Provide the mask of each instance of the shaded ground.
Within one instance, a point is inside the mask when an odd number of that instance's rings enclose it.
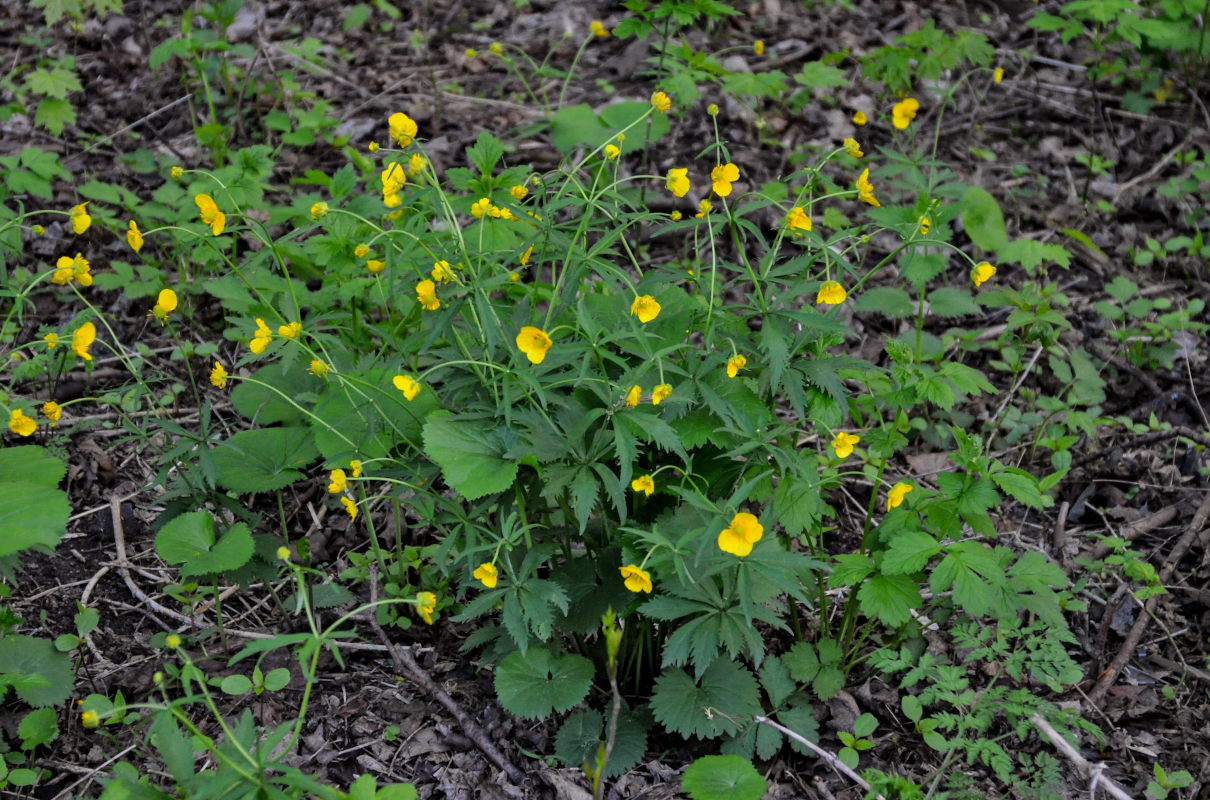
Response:
[[[1160,194],[1160,185],[1189,171],[1176,153],[1210,149],[1210,117],[1195,95],[1177,85],[1175,99],[1141,114],[1122,109],[1120,96],[1084,81],[1081,52],[1023,26],[1032,4],[967,3],[943,9],[868,0],[809,9],[769,0],[745,7],[746,15],[689,39],[696,48],[736,47],[727,67],[795,72],[800,64],[846,48],[858,55],[920,25],[932,13],[941,27],[979,29],[996,44],[1006,76],[993,101],[947,111],[939,154],[965,179],[996,193],[1014,235],[1064,243],[1078,254],[1069,271],[1056,274],[1083,327],[1064,335],[1065,346],[1086,348],[1106,382],[1105,414],[1182,425],[1195,439],[1210,428],[1204,409],[1210,399],[1203,337],[1178,334],[1173,368],[1135,367],[1096,307],[1116,275],[1130,274],[1146,298],[1208,298],[1204,258],[1173,253],[1136,270],[1133,249],[1191,231],[1186,219],[1197,199]],[[1103,751],[1083,750],[1139,796],[1154,762],[1194,773],[1193,797],[1210,782],[1210,676],[1205,671],[1210,602],[1205,574],[1210,548],[1194,514],[1204,500],[1203,454],[1172,436],[1117,433],[1075,445],[1075,465],[1049,514],[1004,518],[1001,530],[1021,547],[1041,547],[1067,566],[1092,549],[1090,535],[1109,531],[1134,536],[1170,586],[1145,634],[1129,649],[1122,677],[1095,705],[1076,692],[1061,700],[1078,704],[1109,736]],[[306,88],[333,102],[343,130],[358,148],[386,135],[384,118],[402,108],[417,120],[440,167],[451,166],[484,127],[507,139],[535,116],[516,80],[489,59],[465,54],[500,41],[543,58],[550,42],[563,42],[552,63],[566,69],[591,18],[613,25],[620,11],[605,4],[536,2],[520,10],[509,4],[444,3],[407,9],[388,35],[365,28],[342,32],[343,3],[275,3],[245,8],[228,37],[253,47],[272,73],[291,72]],[[363,771],[418,785],[421,797],[581,797],[578,770],[552,770],[533,756],[551,751],[552,728],[518,722],[494,705],[491,676],[457,650],[468,631],[444,621],[439,626],[391,633],[529,778],[520,787],[484,758],[446,708],[398,673],[377,643],[351,656],[347,671],[324,664],[297,764],[343,786]],[[27,558],[15,605],[34,635],[67,632],[81,598],[102,611],[78,691],[146,696],[159,658],[148,639],[175,621],[161,609],[178,607],[162,593],[175,574],[158,563],[148,525],[157,513],[154,470],[119,430],[75,431],[64,444],[75,516],[68,536],[54,555]],[[121,156],[143,146],[190,166],[203,164],[177,68],[148,71],[148,54],[173,31],[177,10],[166,4],[127,2],[126,16],[86,22],[78,35],[58,25],[51,50],[75,54],[85,90],[78,127],[57,141],[19,116],[1,123],[0,156],[31,144],[58,153],[72,171],[149,193],[162,178],[124,168]],[[851,109],[875,104],[858,89],[841,89],[794,114],[724,102],[721,132],[752,186],[789,172],[788,155],[803,142],[829,145],[853,133]],[[1092,580],[1085,593],[1091,610],[1074,618],[1088,691],[1119,653],[1139,613],[1124,586]],[[650,51],[644,44],[611,38],[595,42],[582,55],[567,103],[648,97],[651,83],[639,74]],[[40,761],[58,774],[36,797],[97,793],[87,776],[130,741],[109,742],[83,729],[65,709],[55,752]],[[786,752],[766,766],[772,797],[856,797],[858,792],[821,762]],[[642,765],[610,787],[611,797],[673,796],[677,774],[694,756],[671,742],[654,741]],[[291,625],[261,589],[227,596],[224,610],[233,639]],[[675,121],[672,141],[661,146],[654,173],[694,156],[706,139],[705,97],[699,107]],[[39,24],[36,11],[10,3],[0,13],[0,33],[16,64],[36,58],[42,43],[18,41],[24,26]],[[889,733],[865,759],[922,778],[919,764],[937,762]],[[362,545],[334,526],[313,542],[334,575],[348,565],[347,550]],[[839,704],[876,713],[896,695],[878,684],[848,687]],[[322,502],[294,486],[284,502],[293,528],[304,535]],[[336,168],[345,156],[322,144],[292,153],[291,172]],[[293,685],[254,708],[266,726],[289,716],[302,687]],[[554,166],[558,152],[541,136],[518,139],[514,160]],[[121,239],[99,230],[88,235],[94,273],[126,248]],[[103,301],[131,332],[144,330],[144,309],[113,295]],[[286,45],[308,36],[323,42],[324,59],[309,69]],[[876,360],[888,322],[870,316],[861,352]],[[33,253],[52,263],[67,236],[52,226]],[[1099,153],[1117,164],[1095,177],[1074,159],[1080,150]],[[241,144],[256,142],[256,94],[251,93]],[[885,131],[875,126],[860,131],[867,152],[875,154]],[[1044,390],[1057,379],[1041,366],[1023,386]],[[1064,227],[1085,232],[1095,247],[1077,245],[1057,232]],[[54,208],[78,202],[69,185],[61,184]],[[59,312],[44,298],[30,328]],[[110,497],[123,499],[120,536],[116,536]],[[833,752],[840,746],[825,717],[821,743]],[[937,106],[925,98],[920,121],[931,128]],[[99,368],[92,377],[98,384],[122,379]],[[750,54],[756,38],[769,46],[764,59]],[[842,721],[851,710],[837,706],[823,713]],[[992,407],[969,409],[977,419],[997,411]],[[1035,60],[1017,53],[1035,47]]]

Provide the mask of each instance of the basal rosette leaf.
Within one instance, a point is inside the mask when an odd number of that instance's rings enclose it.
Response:
[[[554,712],[566,711],[581,701],[588,692],[594,670],[593,663],[588,659],[571,653],[558,657],[545,648],[531,647],[523,654],[515,651],[501,662],[495,673],[495,687],[499,701],[505,709],[517,716],[528,719],[544,719]]]

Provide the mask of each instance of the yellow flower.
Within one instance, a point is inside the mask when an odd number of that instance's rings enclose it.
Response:
[[[653,587],[650,574],[636,565],[631,564],[619,568],[620,573],[624,580],[626,588],[632,592],[637,593],[651,593]]]
[[[227,384],[228,377],[228,373],[219,361],[215,361],[214,366],[210,373],[209,378],[210,384],[219,389],[225,389]]]
[[[708,199],[704,198],[699,201],[699,210],[695,217],[696,218],[703,218],[713,210],[713,205]]]
[[[211,195],[200,193],[194,196],[195,203],[198,207],[202,222],[211,228],[213,236],[219,236],[225,228],[225,214],[219,210]]]
[[[345,492],[347,488],[346,472],[342,469],[335,469],[330,471],[330,482],[328,488],[329,494],[340,494]]]
[[[90,262],[82,257],[82,254],[78,252],[72,261],[73,277],[83,286],[87,287],[93,285],[93,278],[90,272]]]
[[[324,361],[317,359],[312,359],[308,371],[312,375],[323,378],[329,373],[330,367]]]
[[[37,424],[34,419],[24,414],[23,409],[17,408],[11,411],[9,426],[10,431],[22,437],[27,437],[33,434],[37,428]]]
[[[399,194],[406,184],[407,176],[405,169],[398,163],[393,162],[382,171],[380,176],[383,190],[383,203],[389,208],[395,208],[402,204],[402,199]]]
[[[144,242],[143,236],[141,234],[135,221],[130,219],[129,224],[129,228],[126,234],[126,239],[130,247],[136,254],[140,252]]]
[[[844,139],[843,144],[846,151],[852,158],[862,158],[864,154],[859,143],[855,138],[848,137]]]
[[[356,504],[352,499],[347,496],[342,496],[340,499],[342,505],[350,517],[351,521],[355,521],[358,514],[358,509]]]
[[[407,169],[409,175],[414,177],[424,170],[428,163],[425,157],[418,153],[414,153],[409,159]]]
[[[351,476],[354,478],[360,478],[363,472],[363,466],[360,460],[354,459],[350,461]]]
[[[607,144],[604,149],[604,153],[607,160],[614,160],[618,158],[620,154],[620,149],[616,146],[612,144]]]
[[[869,180],[869,170],[867,167],[859,176],[856,183],[859,194],[859,198],[861,201],[876,207],[880,207],[880,203],[875,196],[873,187]]]
[[[279,560],[285,561],[289,561],[291,557],[291,552],[289,548],[285,546],[281,546],[276,550],[276,555]]]
[[[894,127],[901,130],[906,129],[915,117],[919,107],[918,101],[914,98],[908,97],[893,106],[892,111],[892,120]]]
[[[182,177],[185,171],[179,166],[173,166],[170,171],[171,177],[175,179],[178,179]]]
[[[436,294],[436,290],[435,283],[431,280],[423,280],[417,284],[415,289],[417,298],[420,303],[425,310],[432,311],[438,310],[441,304],[439,299]]]
[[[661,311],[661,306],[652,295],[645,295],[641,296],[636,296],[632,304],[630,311],[631,316],[638,316],[641,323],[647,323],[655,319]]]
[[[861,111],[856,111],[852,117],[852,122],[857,126],[863,126],[867,124],[868,120],[867,115]]]
[[[388,121],[391,137],[400,148],[405,148],[412,142],[418,131],[417,123],[405,114],[401,112],[396,112],[389,117]]]
[[[35,224],[30,227],[33,233],[38,236],[44,235],[45,231],[45,227],[40,224]]]
[[[182,642],[181,637],[175,633],[169,633],[165,638],[165,646],[169,649],[176,649],[180,647]]]
[[[475,202],[472,206],[470,211],[471,215],[477,219],[483,218],[485,214],[489,214],[492,208],[492,204],[489,198],[484,197]]]
[[[993,75],[993,80],[995,84],[1000,84],[1004,76],[1004,69],[999,67],[994,70]]]
[[[474,59],[477,55],[477,51],[473,48],[468,48],[465,50],[465,54],[468,59]]]
[[[273,335],[271,330],[260,317],[256,319],[257,327],[249,346],[252,353],[256,354],[260,354],[264,351],[271,340]]]
[[[592,20],[590,24],[590,29],[592,34],[597,37],[603,38],[609,36],[609,31],[600,20]]]
[[[528,188],[521,184],[517,184],[512,186],[509,191],[511,195],[515,200],[520,201],[524,199],[528,194]]]
[[[535,244],[531,244],[519,257],[520,266],[527,266],[531,258]]]
[[[666,178],[666,188],[679,198],[684,197],[688,192],[690,188],[690,182],[687,176],[688,168],[673,168],[668,171]]]
[[[732,356],[728,361],[726,367],[728,378],[735,378],[739,371],[746,366],[747,360],[745,356],[736,354]]]
[[[655,110],[660,113],[667,113],[671,107],[671,100],[669,96],[662,91],[656,91],[651,97],[651,103]]]
[[[754,54],[758,56],[764,55],[765,49],[765,43],[761,40],[756,40],[753,45]]]
[[[61,419],[62,413],[62,407],[54,401],[48,401],[43,404],[42,408],[43,414],[51,421],[52,426]]]
[[[682,219],[682,213],[678,210],[673,210],[670,214],[670,219],[673,221],[678,221]]]
[[[87,710],[81,713],[81,723],[84,728],[89,729],[93,729],[98,727],[100,723],[99,714],[94,710]]]
[[[327,203],[322,201],[320,201],[313,204],[310,209],[311,218],[315,221],[320,220],[329,213],[329,207]]]
[[[498,582],[498,570],[495,565],[489,562],[484,562],[477,567],[473,572],[473,577],[481,582],[485,587],[490,589],[495,588]]]
[[[806,213],[804,208],[795,206],[791,209],[786,218],[786,224],[789,229],[796,230],[811,231],[813,226],[812,220]]]
[[[707,106],[707,114],[712,117],[716,117],[719,112],[719,108],[717,104],[712,103]]]
[[[542,364],[548,349],[554,344],[548,334],[539,328],[532,326],[523,326],[516,338],[516,343],[520,351],[525,354],[530,362],[534,364]]]
[[[659,384],[653,389],[652,398],[652,404],[658,406],[664,400],[672,394],[672,387],[668,384]]]
[[[519,273],[515,271],[509,272],[508,279],[509,281],[515,283],[520,281],[521,277]]]
[[[418,395],[422,388],[422,384],[410,376],[404,375],[396,375],[393,379],[393,385],[402,392],[406,400],[410,402]]]
[[[55,332],[50,332],[43,337],[43,339],[47,345],[48,349],[54,349],[59,343],[59,335]]]
[[[300,322],[295,321],[278,327],[278,335],[287,339],[296,339],[301,335],[302,327]]]
[[[368,145],[367,148],[370,153],[376,153],[380,148],[379,143],[375,141],[371,141]]]
[[[70,218],[72,227],[75,234],[81,235],[87,231],[91,225],[92,219],[87,210],[88,202],[84,202],[73,207],[70,212]]]
[[[625,401],[626,406],[630,408],[637,407],[641,399],[642,393],[641,385],[635,384],[628,391]]]
[[[642,492],[648,497],[654,492],[655,488],[654,482],[652,476],[645,474],[633,479],[631,483],[631,489],[637,493]]]
[[[497,56],[503,56],[503,45],[499,42],[492,42],[489,46],[490,52]]]
[[[847,292],[841,284],[835,281],[827,281],[821,285],[816,298],[816,303],[823,303],[829,305],[838,305],[844,302],[847,298]]]
[[[170,289],[164,289],[159,292],[156,303],[150,313],[163,324],[165,324],[168,314],[176,309],[178,305],[178,300],[174,291]]]
[[[914,486],[906,482],[897,482],[890,490],[888,494],[887,507],[888,511],[895,509],[902,504],[907,494],[914,490]]]
[[[354,255],[358,258],[366,258],[370,252],[370,248],[368,244],[364,243],[359,243],[354,249]]]
[[[434,262],[433,268],[431,271],[431,276],[434,281],[445,283],[450,283],[453,279],[453,274],[450,268],[449,262],[445,260],[439,260]]]
[[[919,224],[919,233],[922,235],[928,235],[931,225],[931,219],[926,215],[921,217]]]
[[[972,280],[977,288],[990,279],[995,275],[997,271],[996,267],[987,262],[981,262],[973,268],[971,275]]]
[[[58,259],[55,270],[51,278],[51,282],[57,285],[67,285],[72,279],[74,274],[73,267],[73,259],[68,256],[63,256]]]
[[[839,432],[831,443],[837,457],[843,459],[848,457],[853,453],[854,445],[860,441],[861,437],[857,435],[844,432]]]
[[[711,172],[712,187],[714,192],[721,197],[726,197],[730,195],[732,191],[732,183],[740,179],[740,174],[737,166],[729,162],[728,163],[714,167]]]
[[[741,557],[745,557],[750,554],[755,543],[761,539],[763,534],[763,527],[755,516],[747,512],[739,512],[733,518],[729,526],[720,533],[717,542],[721,551]]]
[[[366,267],[369,272],[374,274],[381,273],[385,268],[385,261],[381,260],[370,259],[366,261]]]
[[[72,344],[74,353],[81,358],[88,361],[92,361],[92,356],[89,351],[90,347],[96,339],[96,327],[93,322],[89,321],[81,326],[73,335]]]
[[[431,625],[433,620],[432,615],[435,611],[437,599],[435,595],[431,592],[420,592],[417,596],[417,609],[420,614],[426,623]]]

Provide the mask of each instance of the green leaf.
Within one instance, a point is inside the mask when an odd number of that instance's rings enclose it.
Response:
[[[181,564],[180,573],[183,577],[225,572],[239,568],[249,561],[254,551],[254,545],[249,528],[243,523],[234,524],[220,540],[217,535],[214,519],[209,511],[201,510],[176,517],[163,527],[156,536],[156,548],[163,561],[172,564]]]
[[[971,185],[965,192],[960,202],[963,209],[961,216],[967,234],[976,245],[985,251],[997,251],[1007,243],[1007,236],[1002,212],[995,198],[983,188]]]
[[[468,160],[485,176],[490,175],[504,153],[504,147],[500,140],[487,131],[482,130],[475,144],[466,149]]]
[[[940,317],[953,318],[969,315],[978,315],[983,313],[983,309],[974,299],[969,291],[963,288],[951,287],[942,287],[933,291],[928,295],[929,313]]]
[[[421,429],[426,417],[439,407],[439,399],[429,387],[424,387],[411,402],[393,384],[394,370],[376,369],[346,376],[356,383],[359,391],[351,392],[347,386],[334,384],[326,390],[314,408],[315,418],[311,420],[317,446],[326,460],[333,461],[346,461],[351,458],[368,459],[389,457],[397,446],[404,445],[420,449]]]
[[[70,15],[76,19],[82,19],[82,7],[81,0],[29,0],[29,7],[34,8],[42,8],[47,27],[52,26],[66,15]]]
[[[700,758],[687,769],[682,778],[682,788],[694,800],[759,800],[768,788],[767,782],[755,768],[749,760],[735,755],[713,755]]]
[[[905,530],[895,534],[883,560],[882,569],[885,574],[902,574],[918,572],[924,569],[929,560],[941,551],[941,547],[937,540],[929,534],[919,530]]]
[[[0,556],[12,555],[36,546],[53,549],[64,535],[71,510],[66,494],[56,487],[66,472],[66,466],[62,461],[47,454],[43,448],[29,445],[0,449],[0,486],[5,487],[0,496]]]
[[[752,715],[761,713],[758,684],[752,675],[740,665],[728,659],[718,659],[707,668],[698,682],[682,670],[675,668],[667,669],[657,681],[651,704],[656,719],[668,729],[687,737],[691,735],[707,738],[738,732]]]
[[[65,463],[60,459],[50,455],[44,448],[34,445],[24,445],[0,449],[0,485],[6,485],[16,480],[22,480],[46,488],[55,488],[66,474],[67,468]]]
[[[540,647],[530,647],[526,653],[513,652],[500,663],[495,674],[495,687],[499,701],[505,709],[517,716],[528,719],[544,719],[554,712],[565,711],[580,702],[588,692],[594,671],[593,663],[587,658],[572,654],[556,657],[547,649]]]
[[[1069,268],[1071,257],[1071,252],[1061,245],[1043,243],[1028,239],[1019,239],[1008,243],[997,251],[997,260],[1002,263],[1015,263],[1021,265],[1026,271],[1032,273],[1042,262],[1053,262],[1064,268]]]
[[[785,663],[778,656],[769,656],[764,660],[759,670],[760,681],[772,706],[780,706],[792,695],[796,688],[795,684]]]
[[[485,419],[458,418],[434,414],[423,426],[424,452],[440,466],[446,483],[469,501],[509,489],[518,471],[518,462],[504,459],[505,448],[498,436],[493,435],[491,423]]]
[[[18,736],[22,739],[21,750],[31,750],[36,747],[51,743],[59,734],[57,723],[57,710],[51,707],[42,707],[34,710],[24,716],[18,727]]]
[[[821,61],[813,61],[804,63],[799,73],[794,76],[794,81],[808,89],[828,89],[848,85],[849,79],[844,71],[836,67],[825,64]]]
[[[35,123],[42,125],[54,136],[61,136],[64,128],[68,124],[74,124],[76,120],[76,112],[69,100],[56,98],[45,98],[39,102],[35,114]]]
[[[560,727],[555,739],[555,753],[566,765],[577,767],[585,761],[592,762],[602,741],[603,727],[603,718],[600,712],[590,709],[581,709],[570,714]]]
[[[874,562],[867,556],[860,553],[842,554],[835,557],[835,565],[828,580],[829,587],[836,588],[855,585],[863,580],[874,571]]]
[[[320,456],[310,430],[304,427],[279,427],[242,431],[222,442],[212,453],[217,484],[240,493],[264,492],[282,488],[305,477],[301,469]]]
[[[224,677],[220,684],[220,688],[225,694],[232,695],[241,695],[250,691],[253,687],[252,681],[247,676],[240,674],[234,674]]]
[[[62,653],[56,651],[50,640],[14,634],[0,638],[0,675],[37,676],[40,680],[17,683],[16,694],[20,699],[31,706],[38,708],[59,705],[70,696],[74,686],[75,675],[70,658]]]
[[[616,133],[626,128],[648,112],[651,106],[649,102],[630,101],[610,105],[601,111],[600,118],[608,130],[608,135],[616,139]],[[650,130],[641,136],[634,133],[637,128],[631,129],[631,134],[619,146],[622,153],[626,154],[642,149],[647,141],[653,143],[667,134],[670,129],[669,115],[661,114],[653,114],[650,119],[651,125]]]
[[[1040,491],[1037,479],[1029,473],[1019,469],[1006,466],[1002,471],[990,473],[990,478],[998,487],[1023,504],[1031,508],[1040,509],[1053,505],[1054,499]]]
[[[884,624],[892,628],[905,624],[910,618],[910,610],[921,605],[922,599],[917,582],[910,576],[874,574],[865,581],[858,593],[858,600],[862,611],[869,616],[876,617]]]
[[[910,317],[915,313],[915,305],[909,294],[901,288],[892,286],[870,288],[857,298],[856,310],[862,312],[878,312],[889,318],[896,319]]]

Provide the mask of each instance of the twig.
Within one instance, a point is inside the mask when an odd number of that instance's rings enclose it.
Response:
[[[1122,196],[1138,184],[1151,179],[1160,173],[1167,164],[1190,144],[1193,137],[1192,128],[1183,141],[1169,151],[1146,172],[1120,185],[1117,190],[1112,202],[1116,205]]]
[[[372,612],[365,616],[385,647],[397,669],[406,674],[449,711],[454,716],[464,732],[494,764],[505,772],[513,783],[519,786],[525,782],[525,773],[508,761],[483,730],[417,663],[408,648],[394,646]],[[370,565],[370,603],[376,603],[378,595],[377,582],[377,565]]]
[[[1187,438],[1204,446],[1210,447],[1210,437],[1184,426],[1177,426],[1166,430],[1156,431],[1132,437],[1128,440],[1116,446],[1120,449],[1150,444],[1172,438],[1181,437]],[[1108,448],[1083,455],[1073,461],[1070,468],[1074,469],[1104,457],[1113,451]]]
[[[83,150],[66,157],[61,163],[65,165],[103,145],[125,132],[134,128],[154,117],[173,108],[188,99],[190,95],[185,95],[157,109],[96,142]]]
[[[798,742],[826,760],[834,768],[843,773],[867,792],[873,791],[870,784],[832,754],[790,729],[766,717],[758,715],[752,718],[755,722],[769,726]],[[878,800],[886,800],[881,794],[877,795]]]
[[[1120,800],[1134,800],[1132,796],[1114,781],[1103,774],[1103,764],[1093,765],[1044,719],[1037,713],[1030,718],[1033,724],[1078,770],[1082,776],[1090,781],[1089,791],[1090,797],[1095,798],[1097,789],[1101,788],[1109,795]]]
[[[1089,702],[1098,705],[1128,662],[1147,627],[1159,597],[1155,595],[1147,600],[1118,654],[1102,674],[1088,695]],[[1207,491],[1189,526],[1169,554],[1159,574],[1159,584],[1165,584],[1177,567],[1180,560],[1205,525],[1210,513],[1210,491]]]
[[[1177,515],[1177,505],[1170,505],[1148,516],[1123,527],[1119,533],[1119,537],[1129,542],[1168,523]],[[1107,556],[1113,547],[1103,542],[1096,545],[1089,554],[1090,559],[1099,560]]]

